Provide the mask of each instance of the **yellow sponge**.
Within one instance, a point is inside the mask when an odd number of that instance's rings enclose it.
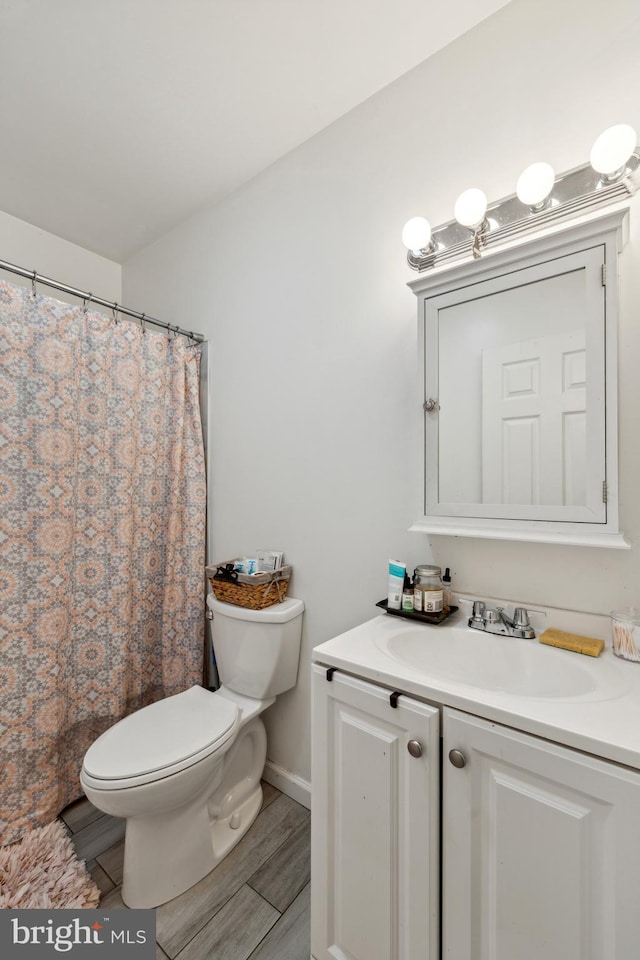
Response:
[[[604,640],[577,635],[552,628],[548,628],[539,636],[539,642],[595,657],[599,656],[605,645]]]

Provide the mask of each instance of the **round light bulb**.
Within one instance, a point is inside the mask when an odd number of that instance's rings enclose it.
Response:
[[[627,162],[635,150],[637,142],[635,130],[629,124],[618,124],[607,129],[597,138],[591,150],[590,161],[593,169],[601,175],[609,177],[623,173]]]
[[[418,216],[410,219],[405,225],[402,232],[402,240],[405,246],[410,250],[414,252],[419,252],[428,247],[431,241],[432,232],[429,222],[423,217]]]
[[[477,188],[470,188],[462,193],[458,198],[455,204],[454,213],[456,219],[460,224],[469,228],[473,229],[481,225],[484,221],[487,208],[487,198],[483,191]]]
[[[553,188],[555,177],[554,171],[550,164],[543,162],[536,162],[527,167],[522,173],[517,181],[516,192],[519,200],[528,207],[537,208],[544,204]]]

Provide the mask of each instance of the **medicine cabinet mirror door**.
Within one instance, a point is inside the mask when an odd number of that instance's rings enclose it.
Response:
[[[508,251],[411,284],[419,297],[424,379],[424,517],[412,529],[505,538],[579,542],[586,537],[602,545],[625,546],[617,527],[616,370],[616,229],[604,230],[601,224],[549,242],[537,241],[534,251]]]

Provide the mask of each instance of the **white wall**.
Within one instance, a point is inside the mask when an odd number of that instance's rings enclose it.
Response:
[[[20,267],[36,271],[41,275],[118,303],[122,303],[122,267],[114,262],[19,219],[0,211],[0,259]],[[79,303],[78,299],[41,285],[39,292],[64,302]],[[0,269],[0,279],[19,285],[30,285],[31,281]]]
[[[423,536],[406,532],[417,513],[416,388],[416,302],[404,283],[413,277],[405,262],[399,234],[407,217],[424,212],[435,225],[450,219],[456,195],[470,185],[482,185],[491,200],[512,193],[520,171],[533,160],[546,159],[560,172],[585,162],[596,134],[615,121],[628,121],[640,129],[640,11],[635,0],[613,0],[606,8],[594,0],[515,0],[495,16],[304,144],[214,209],[205,210],[124,265],[124,297],[158,316],[207,333],[212,343],[211,492],[211,560],[222,560],[257,547],[282,548],[295,569],[291,593],[306,602],[303,656],[297,689],[282,696],[267,716],[270,758],[306,779],[309,775],[309,666],[311,647],[376,614],[374,602],[385,596],[387,558],[438,562],[452,567],[460,588],[603,613],[640,597],[640,445],[636,427],[640,400],[640,327],[637,308],[640,296],[640,205],[632,211],[632,242],[625,254],[620,326],[621,476],[622,521],[635,549],[628,552]]]

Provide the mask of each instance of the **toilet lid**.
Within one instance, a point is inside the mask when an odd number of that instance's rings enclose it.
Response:
[[[239,713],[237,705],[199,686],[194,686],[186,691],[149,705],[124,718],[100,736],[88,750],[84,759],[84,770],[92,777],[105,780],[121,780],[165,770],[176,765],[186,766],[189,758],[199,759],[213,752],[218,746],[227,741],[237,722]]]

